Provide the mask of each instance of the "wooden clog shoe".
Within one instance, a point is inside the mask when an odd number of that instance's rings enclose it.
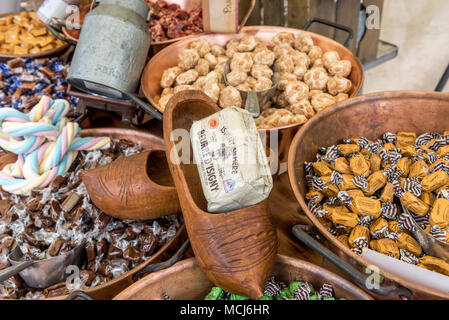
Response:
[[[270,220],[269,208],[266,200],[249,207],[225,213],[217,213],[211,214],[207,212],[207,202],[204,196],[197,167],[193,162],[193,158],[190,141],[190,160],[188,164],[181,162],[182,156],[175,145],[181,140],[174,141],[183,128],[188,133],[193,122],[206,117],[221,109],[206,95],[198,91],[182,91],[171,98],[164,112],[163,124],[167,158],[171,173],[178,193],[185,222],[193,250],[200,266],[210,280],[216,285],[230,292],[255,299],[260,298],[263,294],[263,286],[273,270],[277,249],[277,238],[275,230]]]
[[[126,157],[121,157],[109,164],[95,169],[80,171],[80,175],[94,204],[107,214],[117,218],[142,221],[180,212],[181,210],[177,194],[168,167],[164,149],[146,151],[138,154]]]

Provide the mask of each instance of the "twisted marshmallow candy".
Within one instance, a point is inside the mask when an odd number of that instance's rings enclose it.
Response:
[[[7,192],[18,194],[27,193],[36,188],[43,188],[49,185],[54,178],[67,172],[80,150],[90,151],[109,147],[110,139],[106,137],[94,138],[90,137],[80,138],[81,131],[77,123],[71,122],[65,117],[70,107],[66,100],[52,100],[45,95],[38,104],[27,114],[11,108],[0,108],[0,147],[8,151],[18,154],[18,159],[15,163],[6,165],[0,173],[0,186]]]

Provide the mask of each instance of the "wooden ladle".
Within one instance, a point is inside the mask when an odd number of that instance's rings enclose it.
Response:
[[[97,207],[109,215],[117,218],[141,221],[156,218],[170,214],[179,213],[181,210],[176,190],[168,168],[164,149],[153,149],[133,156],[121,157],[109,164],[95,169],[80,171],[80,176],[86,187],[90,198]]]
[[[230,292],[257,299],[263,295],[263,287],[274,267],[277,249],[277,236],[274,228],[270,220],[269,208],[266,200],[249,207],[225,213],[217,213],[211,214],[206,212],[207,202],[203,193],[197,167],[193,162],[191,150],[189,163],[182,163],[180,155],[176,148],[177,141],[173,141],[172,134],[174,130],[184,129],[188,133],[193,122],[206,117],[221,109],[207,96],[199,91],[184,91],[172,96],[164,112],[163,124],[167,158],[171,173],[177,189],[186,226],[193,250],[200,266],[209,279],[216,285]],[[189,139],[187,146],[191,146]]]

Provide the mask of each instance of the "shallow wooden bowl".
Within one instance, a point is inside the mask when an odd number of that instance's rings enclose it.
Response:
[[[427,132],[442,132],[447,130],[449,126],[449,94],[420,91],[397,91],[370,94],[347,100],[321,112],[304,125],[296,135],[291,145],[288,160],[288,168],[290,183],[302,210],[318,229],[330,242],[333,250],[338,252],[340,256],[349,262],[357,266],[368,266],[369,263],[340,243],[316,218],[307,207],[305,196],[308,191],[304,170],[304,161],[314,161],[317,152],[320,147],[327,147],[338,143],[344,138],[359,137],[363,136],[369,139],[376,139],[386,132],[410,131],[419,134]],[[440,298],[449,299],[449,294],[442,294],[407,281],[381,270],[381,274],[411,290],[417,299],[432,298]]]
[[[213,285],[202,271],[195,258],[190,258],[179,262],[170,268],[148,275],[132,285],[116,296],[113,300],[160,300],[164,299],[163,294],[166,293],[171,299],[178,300],[202,300],[209,292]],[[334,294],[336,298],[345,298],[351,300],[373,300],[370,296],[354,285],[335,274],[327,270],[305,261],[285,256],[278,255],[273,273],[276,279],[287,283],[297,280],[310,282],[317,290],[325,283],[331,284],[334,289]]]

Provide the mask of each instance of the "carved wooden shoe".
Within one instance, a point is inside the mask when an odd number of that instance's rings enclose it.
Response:
[[[107,214],[120,219],[138,220],[142,221],[180,212],[181,210],[176,190],[168,168],[164,150],[150,150],[133,156],[121,157],[109,164],[95,169],[82,171],[80,175],[94,204]]]
[[[216,285],[230,292],[255,299],[260,298],[263,294],[263,286],[273,270],[277,249],[277,236],[269,216],[269,209],[266,200],[249,207],[225,213],[217,213],[211,214],[207,212],[207,203],[203,193],[197,168],[193,161],[190,139],[187,144],[190,148],[190,164],[180,163],[182,157],[174,146],[180,141],[172,141],[171,137],[173,132],[175,140],[181,131],[172,132],[177,129],[183,129],[189,132],[193,121],[199,120],[221,110],[209,97],[198,91],[185,91],[177,94],[170,100],[164,112],[164,120],[163,124],[167,158],[172,176],[178,193],[185,222],[193,250],[200,266],[210,280]],[[183,137],[188,140],[188,135]],[[188,149],[181,152],[189,152]]]

